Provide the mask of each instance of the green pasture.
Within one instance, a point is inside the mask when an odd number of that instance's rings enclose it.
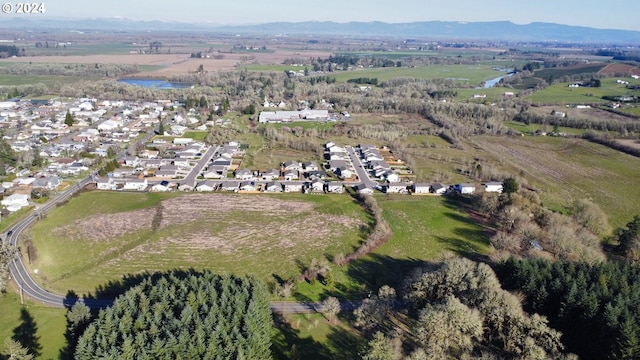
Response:
[[[625,85],[617,84],[615,78],[601,79],[601,87],[588,87],[568,88],[569,83],[561,83],[552,85],[543,90],[534,93],[526,98],[533,103],[540,104],[580,104],[584,103],[599,104],[609,103],[610,101],[602,99],[603,96],[622,96],[627,95],[636,96],[640,96],[640,91],[627,89]],[[635,79],[625,79],[631,85],[639,85],[640,81]]]
[[[143,229],[105,241],[79,240],[54,230],[86,217],[117,212],[122,212],[158,206],[160,201],[177,194],[89,192],[74,198],[67,204],[54,210],[44,219],[33,226],[29,233],[38,252],[38,259],[26,265],[30,270],[39,269],[35,278],[51,291],[63,294],[72,289],[79,294],[93,292],[98,285],[117,280],[125,274],[135,274],[145,271],[159,271],[177,268],[204,268],[219,272],[252,273],[268,281],[272,281],[272,273],[287,278],[299,274],[298,261],[307,265],[312,258],[319,258],[327,254],[348,253],[361,241],[361,229],[344,229],[321,251],[305,243],[306,239],[299,238],[292,227],[291,240],[296,243],[284,249],[278,246],[280,239],[271,238],[268,233],[260,234],[266,226],[293,226],[298,223],[311,224],[310,213],[302,212],[276,218],[260,209],[253,211],[234,211],[217,214],[212,210],[210,220],[196,221],[178,225],[169,224],[154,232],[150,229]],[[218,234],[240,226],[251,234],[242,236],[252,236],[266,244],[260,250],[239,247],[231,253],[223,253],[213,248],[193,249],[179,243],[161,241],[166,238],[178,239],[206,233]],[[366,221],[366,215],[351,197],[344,195],[310,196],[274,194],[277,198],[303,202],[312,202],[316,213],[348,216]],[[338,229],[338,224],[316,224]],[[268,196],[244,194],[234,196]]]
[[[383,211],[383,216],[394,231],[391,240],[381,246],[372,253],[350,264],[348,272],[357,283],[366,284],[374,291],[385,283],[397,287],[411,269],[418,267],[429,261],[436,261],[447,254],[476,258],[488,254],[490,250],[487,233],[462,208],[464,202],[447,196],[393,195],[376,195],[377,201]]]
[[[59,359],[60,351],[66,344],[64,333],[66,328],[66,309],[53,308],[44,306],[28,300],[22,306],[20,302],[20,297],[17,291],[10,290],[5,294],[0,296],[0,352],[4,347],[4,341],[6,338],[13,337],[17,329],[24,329],[24,332],[18,330],[19,333],[23,333],[27,335],[32,335],[31,339],[35,339],[35,344],[40,347],[40,355],[37,359]]]
[[[42,83],[46,85],[54,84],[58,83],[65,84],[74,83],[82,80],[86,80],[86,77],[76,76],[32,76],[10,75],[0,75],[0,86],[14,86],[35,84]]]
[[[449,79],[464,85],[478,85],[485,81],[504,75],[504,73],[499,71],[493,70],[492,66],[482,65],[431,65],[423,67],[409,68],[402,67],[370,68],[357,69],[346,71],[330,73],[329,76],[335,77],[337,81],[345,82],[350,79],[354,79],[363,77],[376,78],[380,81],[384,81],[399,77],[409,77],[426,80],[435,79]]]
[[[322,314],[301,314],[281,316],[275,315],[275,326],[272,338],[272,350],[273,358],[277,360],[301,359],[310,360],[348,360],[360,358],[361,352],[367,345],[367,339],[349,325],[346,319],[350,318],[350,313],[346,311],[339,316],[338,324],[331,324]]]

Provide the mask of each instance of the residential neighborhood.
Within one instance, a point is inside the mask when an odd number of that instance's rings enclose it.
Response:
[[[348,189],[358,194],[372,194],[376,191],[392,194],[439,195],[454,191],[463,194],[472,194],[477,190],[474,184],[456,184],[452,186],[415,182],[410,169],[385,146],[381,147],[372,144],[342,145],[329,141],[324,146],[323,163],[310,159],[291,159],[266,169],[253,169],[242,166],[247,147],[234,140],[222,145],[207,145],[184,135],[189,129],[205,129],[215,126],[225,126],[226,120],[200,121],[193,108],[183,115],[176,111],[181,105],[175,102],[160,100],[153,102],[130,102],[81,98],[70,100],[29,101],[16,99],[0,103],[0,125],[4,131],[4,139],[16,153],[36,152],[44,165],[38,169],[18,169],[6,167],[6,174],[14,174],[15,180],[3,184],[4,197],[2,205],[6,211],[13,212],[29,205],[32,196],[44,196],[69,186],[78,178],[90,174],[96,190],[165,192],[172,191],[271,193],[341,194]],[[296,112],[282,111],[261,113],[259,122],[286,122],[294,119],[329,120],[329,113],[325,110]],[[110,152],[116,155],[118,166],[107,173],[100,173],[95,169]],[[498,182],[483,183],[485,192],[502,192],[502,184]],[[156,133],[162,122],[163,134]]]

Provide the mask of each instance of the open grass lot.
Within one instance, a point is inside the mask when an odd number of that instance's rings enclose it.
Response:
[[[350,264],[348,272],[354,279],[375,289],[385,284],[398,284],[410,270],[428,261],[433,261],[447,253],[470,257],[483,256],[489,252],[488,237],[484,229],[479,225],[465,212],[461,210],[458,200],[445,196],[436,196],[376,195],[378,203],[383,210],[383,215],[393,230],[393,238],[373,253]]]
[[[473,140],[482,151],[478,154],[488,153],[503,160],[505,169],[515,174],[520,174],[528,180],[530,186],[538,190],[545,206],[562,211],[576,199],[588,198],[595,202],[608,214],[610,223],[615,227],[623,226],[635,215],[640,213],[640,189],[637,185],[640,174],[640,159],[597,144],[591,143],[581,139],[545,137],[477,137]]]
[[[283,278],[300,274],[299,263],[308,264],[311,258],[350,252],[362,239],[361,227],[367,222],[367,216],[349,195],[325,196],[228,194],[171,194],[88,192],[74,198],[66,205],[55,210],[31,229],[30,234],[38,251],[38,259],[27,265],[30,269],[39,269],[37,278],[46,288],[59,293],[66,293],[70,288],[79,293],[93,292],[98,285],[121,278],[123,274],[191,267],[211,269],[218,272],[253,273],[270,282],[274,273]]]
[[[329,76],[335,77],[337,81],[345,81],[363,77],[376,78],[380,81],[384,81],[398,77],[411,77],[421,79],[451,79],[462,84],[478,85],[484,81],[489,80],[505,74],[499,71],[494,70],[491,66],[483,65],[431,65],[424,67],[409,68],[399,67],[377,68],[359,69],[331,74]]]
[[[631,95],[636,96],[640,95],[640,91],[629,90],[623,85],[616,83],[616,78],[601,79],[601,87],[598,88],[588,87],[568,88],[568,83],[560,83],[552,85],[545,89],[534,93],[530,96],[526,98],[535,104],[602,104],[610,102],[601,98],[604,96],[616,96]],[[635,79],[625,79],[631,85],[635,85],[640,84],[640,81]]]
[[[191,138],[195,140],[193,141],[203,142],[206,137],[209,133],[206,131],[188,131],[184,133],[182,137],[187,138]]]
[[[20,305],[20,297],[16,291],[10,290],[5,294],[0,297],[0,352],[4,347],[3,343],[5,339],[14,335],[14,329],[22,325],[27,329],[35,330],[35,337],[41,348],[40,352],[41,354],[40,359],[58,359],[60,351],[66,344],[64,335],[66,327],[66,310],[41,306],[30,301],[25,301],[24,305]],[[29,316],[35,326],[25,326],[29,322]]]
[[[6,75],[0,75],[0,86],[15,86],[41,83],[49,85],[49,84],[60,83],[64,84],[77,82],[83,80],[87,79],[79,76],[28,76]]]

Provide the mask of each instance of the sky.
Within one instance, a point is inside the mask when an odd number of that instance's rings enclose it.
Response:
[[[6,17],[27,16],[46,16],[82,18],[105,18],[120,17],[135,20],[155,20],[175,22],[206,23],[225,25],[257,24],[273,22],[330,21],[340,22],[359,21],[380,21],[394,23],[437,20],[470,22],[489,21],[509,21],[519,24],[527,24],[533,22],[546,22],[606,29],[640,30],[640,0],[619,0],[614,3],[600,0],[445,0],[441,1],[425,0],[211,0],[112,0],[104,1],[82,0],[45,0],[45,14],[0,14]]]

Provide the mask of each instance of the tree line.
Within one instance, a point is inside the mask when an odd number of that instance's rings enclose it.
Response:
[[[640,359],[640,313],[638,309],[640,305],[640,267],[636,264],[621,262],[607,262],[591,264],[580,262],[559,261],[553,262],[543,259],[530,259],[518,260],[512,258],[497,266],[497,272],[506,289],[520,292],[524,295],[527,309],[547,316],[551,325],[563,333],[562,340],[568,350],[585,359]]]
[[[271,329],[272,321],[268,294],[265,285],[254,278],[215,274],[209,271],[203,273],[174,271],[159,278],[149,277],[117,298],[112,306],[100,312],[97,318],[90,323],[79,338],[75,350],[74,359],[114,358],[121,359],[175,359],[180,358],[205,359],[271,359]],[[81,315],[73,318],[87,319]]]

